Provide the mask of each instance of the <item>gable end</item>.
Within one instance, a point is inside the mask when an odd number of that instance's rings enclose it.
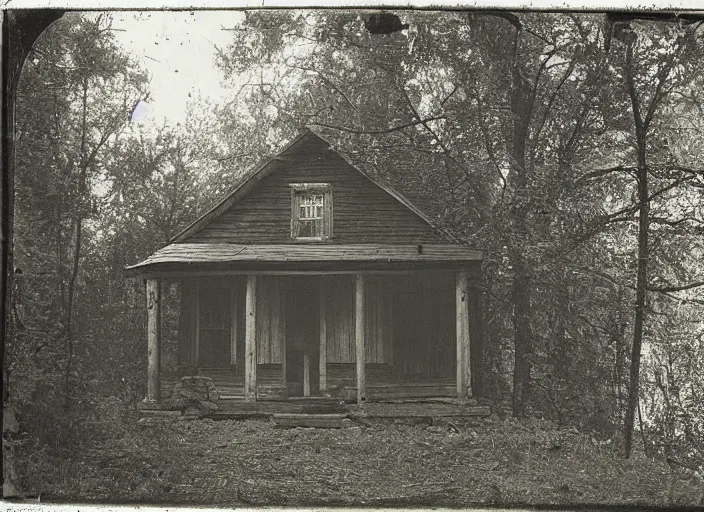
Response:
[[[451,236],[435,227],[427,217],[397,192],[372,178],[356,166],[342,153],[331,147],[330,143],[312,131],[308,130],[297,137],[276,155],[253,169],[230,194],[173,239],[177,243],[302,243],[291,236],[292,203],[290,185],[298,183],[325,183],[330,185],[335,206],[331,232],[335,234],[324,243],[377,243],[402,244],[456,242]]]

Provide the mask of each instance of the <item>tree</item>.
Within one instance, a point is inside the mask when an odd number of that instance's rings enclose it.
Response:
[[[649,287],[649,272],[651,253],[650,238],[651,204],[669,191],[695,179],[698,171],[677,166],[672,154],[658,143],[658,138],[664,137],[667,130],[658,117],[663,106],[675,92],[689,85],[701,72],[699,54],[702,48],[694,28],[679,24],[659,25],[628,24],[616,23],[614,27],[615,36],[621,44],[622,50],[617,58],[622,77],[622,84],[629,101],[632,118],[633,150],[626,154],[635,161],[622,167],[634,177],[637,185],[637,197],[634,208],[638,217],[638,254],[633,339],[631,354],[628,400],[624,429],[625,456],[629,457],[631,453],[633,428],[639,393],[640,367],[646,309],[646,298]],[[654,191],[650,178],[655,178],[657,186]]]
[[[17,169],[16,176],[15,243],[16,265],[22,269],[27,292],[24,298],[35,314],[28,318],[24,335],[32,342],[34,354],[63,352],[63,357],[53,359],[64,363],[61,392],[65,409],[70,407],[72,385],[75,379],[74,354],[77,336],[76,307],[77,293],[81,285],[80,273],[86,238],[90,235],[96,215],[94,190],[101,180],[102,163],[108,143],[116,139],[130,120],[132,106],[145,94],[146,78],[117,47],[112,37],[109,18],[103,15],[91,16],[67,15],[45,32],[31,52],[19,84],[17,106]]]

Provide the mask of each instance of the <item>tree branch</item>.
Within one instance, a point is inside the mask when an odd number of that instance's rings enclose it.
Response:
[[[676,286],[672,285],[668,286],[654,287],[651,286],[647,288],[649,290],[647,291],[666,293],[682,291],[704,286],[704,281],[696,281],[686,285],[682,285]]]
[[[212,158],[216,161],[220,163],[235,159],[256,155],[256,152],[246,152],[244,153],[240,153],[228,156],[217,158]]]
[[[298,65],[286,64],[287,66],[304,71],[315,73],[319,77],[326,83],[345,100],[348,105],[356,112],[358,112],[357,108],[352,102],[346,94],[329,78],[324,74],[316,69]]]
[[[651,216],[650,221],[656,224],[675,226],[685,222],[690,221],[702,224],[704,221],[698,219],[693,216],[686,216],[675,220],[671,220],[664,217]]]
[[[375,130],[364,130],[345,127],[325,123],[311,122],[311,125],[323,127],[354,134],[385,134],[390,133],[421,124],[437,120],[446,120],[446,115],[440,115],[418,120],[417,120],[385,129]]]
[[[598,178],[609,174],[615,172],[632,172],[636,170],[635,167],[620,165],[608,168],[596,169],[586,174],[579,177],[576,181],[577,183],[591,179]]]
[[[545,108],[540,122],[532,138],[533,140],[533,146],[531,152],[531,159],[535,160],[538,140],[547,120],[549,113],[556,98],[566,81],[574,70],[576,63],[578,54],[576,51],[575,54],[571,60],[570,60],[568,68],[561,78],[560,80],[551,94]],[[536,91],[537,89],[537,81],[536,83]]]

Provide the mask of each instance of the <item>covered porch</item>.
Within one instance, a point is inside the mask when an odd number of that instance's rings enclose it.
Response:
[[[361,404],[370,401],[434,398],[467,398],[473,396],[473,383],[479,370],[474,362],[481,332],[479,310],[479,258],[475,251],[451,245],[456,258],[449,261],[421,247],[412,247],[413,257],[395,261],[372,250],[362,261],[331,260],[284,262],[197,263],[162,262],[140,272],[146,283],[148,319],[148,371],[147,402],[166,401],[179,377],[196,374],[212,378],[222,401],[265,401],[330,399]],[[178,338],[176,360],[162,358],[162,313],[166,296],[178,303],[177,328],[169,330]],[[289,259],[298,247],[288,245]]]

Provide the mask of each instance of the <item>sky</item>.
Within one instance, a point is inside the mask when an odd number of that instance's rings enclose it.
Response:
[[[235,27],[244,16],[241,11],[181,11],[175,12],[163,11],[137,12],[117,11],[112,13],[114,34],[119,44],[146,69],[150,77],[150,99],[147,105],[141,104],[135,112],[134,121],[160,124],[165,120],[173,125],[185,119],[188,102],[200,96],[219,103],[229,92],[222,88],[220,82],[221,76],[214,63],[216,47],[224,49],[231,39],[230,32],[224,29]]]

